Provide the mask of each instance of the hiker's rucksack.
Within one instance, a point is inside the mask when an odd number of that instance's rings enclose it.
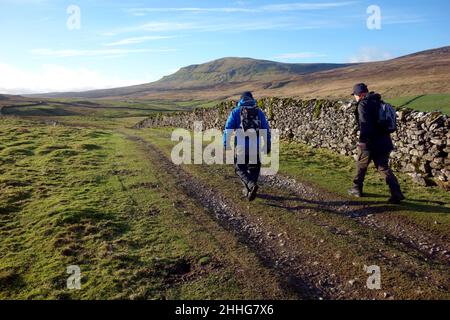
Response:
[[[378,117],[377,126],[379,131],[383,133],[389,133],[389,134],[393,133],[397,131],[397,115],[395,109],[388,103],[386,103],[382,101],[378,110]]]
[[[258,133],[258,131],[261,127],[261,120],[259,114],[259,109],[256,107],[249,108],[243,107],[242,106],[240,111],[241,123],[241,128],[245,131],[252,129],[256,130]]]

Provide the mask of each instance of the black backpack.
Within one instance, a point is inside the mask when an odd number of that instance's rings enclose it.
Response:
[[[241,127],[244,131],[244,132],[253,128],[257,133],[261,127],[261,120],[259,114],[259,108],[257,107],[248,108],[244,107],[241,107],[240,113],[241,121]]]

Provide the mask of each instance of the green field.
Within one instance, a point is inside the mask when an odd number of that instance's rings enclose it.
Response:
[[[176,172],[164,171],[159,157],[147,149],[145,143],[152,145],[168,157],[174,144],[170,139],[171,129],[132,129],[147,113],[196,107],[200,102],[168,104],[111,101],[106,108],[95,109],[93,113],[70,106],[63,110],[77,111],[70,116],[59,113],[60,106],[36,106],[20,116],[0,116],[0,299],[275,299],[298,298],[282,268],[275,267],[278,262],[269,261],[254,247],[249,246],[235,231],[223,226],[209,210],[179,185],[183,184]],[[396,238],[409,232],[411,237],[426,235],[444,244],[450,236],[450,194],[440,188],[415,186],[406,175],[398,174],[408,200],[400,206],[386,205],[389,191],[373,168],[369,171],[366,187],[367,197],[361,201],[372,209],[383,223],[393,223],[394,230],[368,227],[332,209],[314,198],[307,200],[283,189],[264,186],[259,197],[251,206],[241,196],[241,186],[231,166],[212,165],[183,166],[183,170],[231,203],[240,214],[264,229],[262,235],[279,237],[284,234],[288,235],[289,246],[269,247],[276,254],[289,250],[298,256],[298,269],[311,265],[312,272],[304,274],[306,280],[319,283],[330,281],[329,275],[335,275],[342,287],[331,293],[331,297],[383,299],[386,295],[404,299],[417,298],[448,298],[448,287],[444,284],[449,267],[436,257],[430,258]],[[285,141],[281,143],[280,173],[312,187],[318,194],[329,193],[340,199],[338,203],[352,201],[345,193],[354,173],[354,159],[311,147]],[[362,281],[355,287],[347,288],[349,279],[366,276],[361,266],[371,264],[382,265],[386,279],[382,292],[365,292]],[[66,267],[77,264],[82,270],[82,290],[68,290]],[[399,227],[413,228],[398,235],[390,235]],[[136,108],[131,110],[114,110],[114,105]],[[211,107],[214,102],[202,102]]]
[[[275,298],[284,297],[267,269],[263,268],[253,254],[215,224],[209,215],[195,208],[195,204],[179,195],[167,180],[162,185],[144,151],[120,134],[107,130],[80,127],[50,126],[37,122],[0,118],[0,245],[0,299],[258,299],[263,296]],[[82,271],[82,291],[69,291],[66,287],[68,265],[79,265]],[[186,211],[196,210],[198,216],[192,217]],[[184,207],[180,208],[177,202],[183,200]],[[235,269],[243,270],[237,275]],[[255,290],[258,286],[265,289]]]
[[[154,100],[100,100],[88,101],[72,99],[50,99],[41,105],[33,106],[21,106],[27,103],[10,103],[11,105],[2,109],[2,115],[12,115],[24,117],[55,117],[59,116],[63,117],[86,116],[101,118],[115,118],[138,117],[144,117],[154,113],[180,111],[189,111],[195,108],[204,107],[211,107],[217,104],[217,101],[174,101],[174,102]]]
[[[424,111],[428,112],[435,111],[439,111],[445,114],[450,115],[450,94],[430,94],[426,95],[412,96],[402,97],[396,98],[386,99],[386,101],[397,107],[406,107],[420,111]]]
[[[351,187],[355,172],[355,162],[353,157],[338,155],[327,149],[313,148],[300,143],[283,141],[281,145],[280,162],[280,169],[281,173],[311,184],[321,189],[347,197],[347,188]],[[438,187],[423,187],[412,183],[410,177],[401,173],[396,173],[408,200],[402,206],[392,206],[395,211],[395,215],[407,216],[429,228],[438,229],[447,233],[450,225],[450,193]],[[381,207],[389,197],[389,189],[373,165],[369,169],[365,183],[366,196],[360,200]],[[162,128],[160,129],[145,129],[138,133],[165,149],[168,155],[171,149],[175,144],[170,140],[171,129]],[[200,171],[205,167],[196,166]]]
[[[30,102],[17,101],[3,102],[9,106],[1,108],[1,114],[6,115],[12,115],[24,117],[89,117],[98,119],[117,118],[145,117],[155,113],[179,111],[188,111],[198,108],[209,108],[216,105],[221,101],[206,101],[202,100],[182,101],[152,100],[127,99],[117,100],[95,100],[89,101],[77,99],[47,99],[42,105],[30,106],[26,104],[35,103],[38,101],[28,101]],[[428,95],[400,97],[386,99],[386,101],[397,107],[405,107],[425,112],[439,111],[450,116],[450,94],[430,94]]]
[[[313,260],[320,261],[320,266],[335,260],[336,251],[345,255],[344,261],[353,261],[356,266],[369,260],[374,264],[385,263],[374,257],[373,252],[380,251],[399,250],[391,254],[396,257],[403,254],[397,241],[390,242],[388,237],[381,232],[361,225],[334,211],[322,208],[320,200],[307,200],[276,188],[264,187],[259,198],[250,206],[240,195],[240,181],[233,179],[234,173],[232,167],[220,165],[207,166],[203,165],[188,165],[184,168],[211,188],[218,190],[237,205],[248,210],[249,216],[262,220],[264,225],[287,231],[291,238],[297,238],[300,244],[301,250],[306,250]],[[371,207],[373,213],[389,221],[399,221],[393,225],[397,228],[404,224],[418,226],[422,232],[437,234],[445,239],[449,236],[450,216],[450,194],[437,187],[427,188],[412,184],[410,178],[402,174],[398,175],[407,199],[402,205],[386,205],[389,190],[373,166],[368,174],[365,192],[366,196],[362,201]],[[280,173],[311,185],[315,190],[334,193],[345,201],[354,200],[346,194],[347,188],[351,186],[355,168],[354,160],[350,157],[340,156],[327,150],[312,148],[297,143],[281,142]],[[169,158],[174,142],[170,141],[171,128],[147,129],[132,132],[160,148]],[[414,288],[417,284],[412,284],[405,277],[401,266],[399,271],[391,265],[386,265],[384,269],[395,284],[390,282],[395,292],[402,286],[405,297],[414,295],[408,288]],[[349,229],[364,238],[363,248],[358,240],[337,235],[333,231],[327,232],[328,228],[335,230]],[[339,263],[332,272],[340,273],[343,278],[351,277],[359,269]],[[419,260],[409,262],[418,273],[421,268],[428,269],[429,265],[425,263],[411,252],[402,257],[407,260],[412,257]],[[317,251],[317,238],[328,245],[322,247]],[[313,215],[313,224],[308,216]],[[312,212],[302,214],[303,210]],[[446,271],[440,270],[436,275]],[[386,244],[393,247],[387,249]]]

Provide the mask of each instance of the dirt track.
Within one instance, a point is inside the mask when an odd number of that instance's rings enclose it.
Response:
[[[175,180],[180,190],[197,201],[199,205],[213,214],[221,225],[254,251],[266,267],[274,270],[279,276],[281,286],[286,290],[294,293],[301,299],[366,299],[400,297],[405,298],[418,298],[424,290],[432,297],[441,297],[449,292],[448,281],[443,280],[442,274],[449,271],[449,240],[406,221],[392,220],[384,207],[376,207],[346,200],[283,176],[267,177],[262,178],[263,189],[282,190],[284,195],[261,195],[268,202],[268,206],[284,212],[295,212],[297,219],[313,224],[335,235],[345,237],[358,247],[363,247],[368,236],[339,222],[350,219],[358,225],[368,229],[375,234],[378,252],[373,251],[368,253],[406,278],[407,289],[396,283],[389,285],[389,293],[365,289],[365,280],[357,279],[349,280],[342,261],[323,252],[313,252],[305,247],[305,243],[311,240],[304,235],[287,232],[280,226],[269,224],[251,214],[250,207],[246,208],[229,200],[225,194],[203,182],[181,167],[175,165],[155,146],[136,136],[127,137],[142,146],[147,152],[150,161]],[[424,267],[426,261],[431,262],[430,266]],[[325,243],[319,245],[333,246]]]
[[[392,240],[402,243],[404,246],[417,251],[422,255],[424,260],[431,260],[439,263],[450,264],[450,253],[449,240],[441,234],[433,234],[417,225],[391,218],[389,206],[372,206],[355,201],[348,201],[328,192],[322,190],[318,191],[311,187],[303,183],[299,183],[293,179],[277,175],[278,176],[263,177],[262,182],[273,187],[285,188],[302,197],[301,201],[317,205],[318,210],[328,212],[337,213],[356,220],[362,224],[369,227],[379,229],[388,237]],[[294,207],[289,210],[299,210]]]

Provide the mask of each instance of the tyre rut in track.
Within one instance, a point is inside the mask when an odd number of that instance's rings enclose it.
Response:
[[[392,219],[392,216],[388,216],[393,207],[386,205],[371,206],[360,202],[352,201],[324,191],[318,191],[306,184],[298,182],[294,179],[280,175],[261,177],[261,183],[269,187],[285,189],[300,197],[303,202],[315,205],[317,210],[341,215],[357,221],[363,225],[380,231],[385,234],[386,238],[399,243],[402,243],[406,250],[412,250],[417,252],[421,256],[424,261],[428,260],[439,264],[450,265],[450,245],[446,235],[441,235],[433,234],[421,227],[408,221],[400,220],[400,218]],[[286,208],[296,212],[295,208]]]
[[[250,248],[258,257],[266,267],[274,270],[279,277],[280,287],[289,292],[293,292],[299,299],[329,299],[336,298],[334,293],[318,286],[309,279],[311,274],[317,276],[317,270],[309,270],[307,266],[298,260],[294,252],[286,254],[288,246],[279,247],[279,241],[268,236],[270,230],[264,230],[264,226],[250,221],[242,210],[228,201],[223,195],[204,184],[178,166],[174,165],[161,151],[146,141],[136,136],[126,136],[131,140],[141,144],[147,151],[154,164],[162,170],[174,177],[180,190],[195,200],[209,212],[213,214],[222,226],[234,234],[239,240]]]
[[[256,221],[238,205],[230,202],[221,192],[212,188],[178,166],[174,165],[162,151],[140,137],[127,135],[127,137],[143,146],[154,164],[175,179],[180,190],[213,214],[222,226],[233,233],[240,241],[246,245],[258,256],[265,266],[271,268],[278,275],[280,284],[286,291],[295,293],[301,299],[348,299],[375,298],[372,292],[353,292],[349,290],[345,280],[338,277],[330,277],[331,272],[315,268],[309,263],[312,258],[307,252],[303,252],[294,244],[287,241],[280,245],[279,239],[275,239],[269,235],[274,233],[272,228]],[[332,211],[346,217],[357,219],[357,221],[372,228],[384,230],[386,228],[372,225],[364,220],[371,216],[372,208],[363,204],[356,205],[347,199],[339,199],[334,195],[323,194],[311,187],[302,184],[292,179],[278,175],[271,177],[262,177],[261,181],[264,185],[289,191],[289,194],[301,195],[307,203],[309,201],[318,206],[312,210]],[[418,248],[412,247],[405,248],[408,252]]]

